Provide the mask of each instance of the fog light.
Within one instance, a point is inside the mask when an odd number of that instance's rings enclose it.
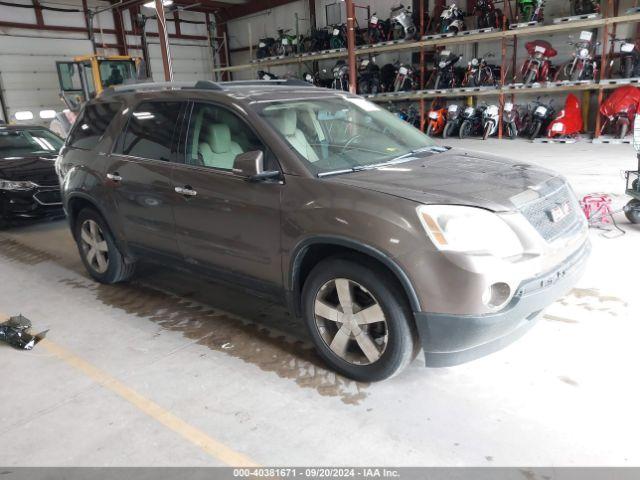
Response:
[[[493,284],[486,289],[482,296],[482,300],[484,304],[492,308],[495,308],[503,306],[509,298],[511,293],[509,285],[503,282],[499,282]]]

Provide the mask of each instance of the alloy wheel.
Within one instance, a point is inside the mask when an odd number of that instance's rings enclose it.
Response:
[[[102,274],[107,271],[109,264],[108,246],[102,230],[95,220],[88,219],[81,225],[80,238],[81,246],[86,260],[89,266],[98,273]]]
[[[344,278],[337,278],[327,282],[318,290],[314,303],[314,317],[316,326],[320,335],[330,350],[344,361],[356,365],[368,365],[377,362],[385,351],[388,343],[388,327],[386,318],[378,302],[370,292],[357,282]]]

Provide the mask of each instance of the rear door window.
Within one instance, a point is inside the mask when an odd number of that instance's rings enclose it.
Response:
[[[113,101],[108,103],[98,103],[85,106],[82,114],[76,121],[73,129],[69,137],[68,146],[74,148],[85,149],[89,150],[96,146],[104,134],[112,120],[120,109],[121,104]]]
[[[134,157],[165,161],[175,161],[176,145],[175,139],[182,108],[185,102],[172,101],[164,102],[145,102],[141,104],[132,112],[126,128],[119,141],[114,153]]]

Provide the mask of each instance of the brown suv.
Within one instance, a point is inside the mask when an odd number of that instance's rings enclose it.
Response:
[[[538,167],[465,151],[435,146],[427,136],[380,107],[357,96],[290,81],[205,83],[190,84],[149,84],[117,88],[86,104],[57,161],[65,208],[85,266],[94,279],[110,284],[130,278],[138,261],[147,260],[185,267],[281,300],[305,322],[321,357],[341,374],[363,381],[380,380],[401,371],[422,347],[428,366],[450,366],[490,353],[519,337],[531,326],[541,310],[572,287],[583,269],[588,254],[587,225],[569,185],[560,176]]]

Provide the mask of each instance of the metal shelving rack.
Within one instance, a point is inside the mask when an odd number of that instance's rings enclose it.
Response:
[[[246,64],[228,66],[214,69],[215,72],[231,72],[252,69],[258,70],[277,66],[301,64],[323,60],[348,58],[351,70],[355,71],[355,63],[358,56],[383,53],[420,51],[420,74],[421,86],[425,83],[425,50],[429,47],[442,47],[465,43],[478,43],[497,40],[501,41],[503,76],[497,88],[476,88],[441,90],[425,90],[405,92],[393,92],[368,96],[371,100],[381,102],[408,101],[414,100],[420,102],[421,127],[425,122],[425,100],[430,99],[487,96],[498,96],[501,114],[506,95],[514,96],[519,93],[545,93],[587,91],[594,91],[598,93],[598,111],[602,102],[604,91],[624,84],[636,82],[624,78],[618,81],[606,79],[605,74],[610,52],[609,30],[620,24],[640,22],[640,12],[623,15],[617,15],[619,0],[604,0],[603,15],[599,18],[590,18],[550,24],[511,29],[504,28],[500,30],[485,31],[477,33],[462,32],[456,35],[447,36],[433,35],[424,37],[424,2],[420,2],[420,21],[421,41],[394,41],[355,47],[354,54],[350,56],[347,48],[299,54],[280,58],[271,58],[256,60]],[[539,36],[553,33],[596,28],[603,28],[601,47],[602,49],[599,82],[548,82],[544,84],[526,87],[506,82],[507,41],[514,40],[510,61],[515,65],[517,39],[521,37]],[[354,7],[353,0],[346,0],[348,22]],[[347,28],[347,35],[355,44],[355,34],[352,21],[351,28]],[[598,113],[594,134],[597,138],[600,128],[600,116]],[[356,77],[350,74],[351,90],[356,88]],[[503,134],[500,127],[499,138]],[[512,73],[515,80],[515,68]]]

